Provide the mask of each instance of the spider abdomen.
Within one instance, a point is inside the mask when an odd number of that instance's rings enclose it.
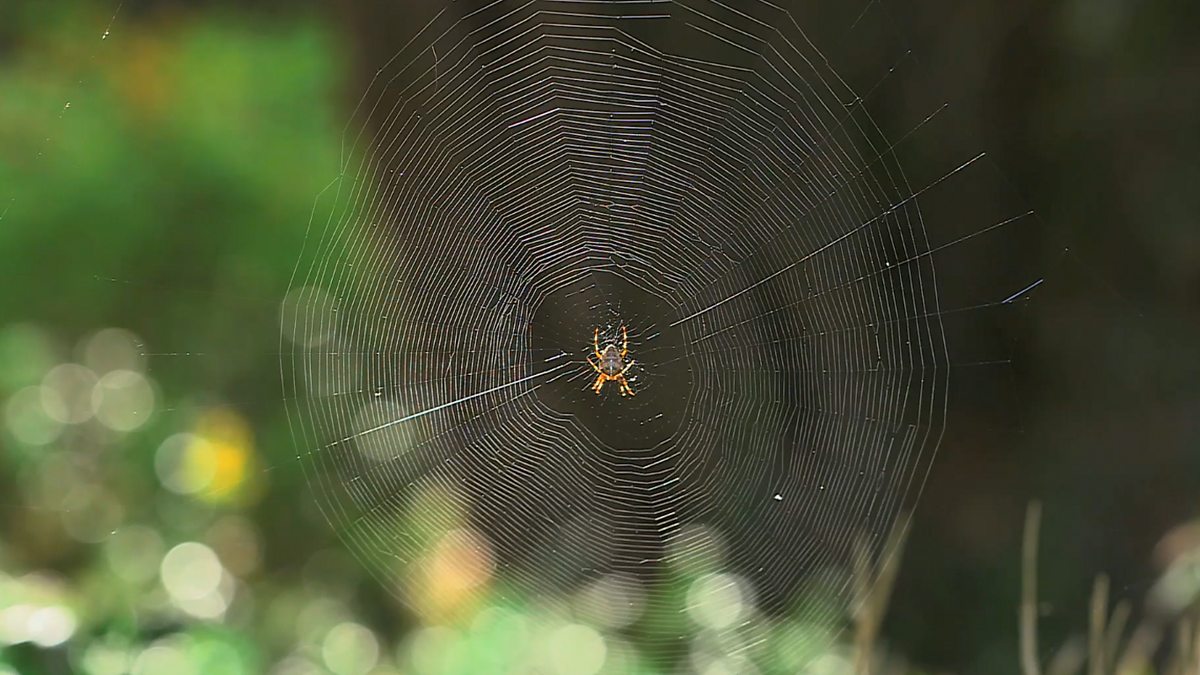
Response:
[[[618,351],[614,346],[610,345],[605,348],[601,361],[601,371],[610,376],[619,374],[624,369],[624,363]]]

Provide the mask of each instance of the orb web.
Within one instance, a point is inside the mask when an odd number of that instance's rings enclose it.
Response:
[[[847,572],[859,541],[879,555],[886,535],[918,493],[943,429],[948,371],[932,258],[916,197],[883,134],[791,14],[768,1],[451,2],[379,70],[346,129],[343,171],[323,195],[285,305],[283,375],[299,456],[324,512],[355,553],[383,579],[420,556],[427,543],[413,529],[468,528],[486,542],[498,579],[531,592],[567,591],[613,578],[652,593],[690,570],[717,568],[740,584],[736,602],[817,622],[841,612],[852,591]],[[611,381],[593,393],[595,346],[621,345],[621,327],[628,332],[628,397]],[[445,498],[421,500],[432,489]]]

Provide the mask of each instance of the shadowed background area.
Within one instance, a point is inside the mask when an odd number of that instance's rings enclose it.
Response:
[[[343,158],[343,127],[375,74],[443,2],[182,3],[142,2],[14,3],[0,9],[0,298],[0,399],[5,409],[0,474],[0,661],[16,672],[466,672],[436,661],[486,602],[496,565],[486,545],[454,520],[468,510],[455,495],[430,487],[397,514],[396,535],[424,554],[395,572],[400,603],[345,550],[316,504],[286,418],[279,381],[280,307],[308,231],[315,196],[332,181]],[[870,89],[869,112],[890,138],[900,138],[945,101],[951,106],[902,146],[901,163],[929,173],[985,152],[990,179],[932,196],[922,207],[930,222],[951,223],[964,214],[961,235],[1031,208],[1037,217],[936,259],[943,309],[999,302],[1039,279],[1042,283],[1002,311],[946,317],[952,371],[947,431],[915,515],[882,636],[888,648],[923,668],[964,674],[1016,671],[1021,517],[1028,499],[1043,499],[1041,606],[1044,653],[1083,629],[1093,575],[1111,574],[1113,596],[1139,604],[1189,539],[1163,535],[1196,516],[1200,482],[1200,164],[1198,7],[1191,3],[1070,0],[798,7],[796,17],[859,93]],[[484,645],[512,644],[518,616],[539,616],[541,601],[496,609],[474,625]],[[599,637],[581,621],[529,633],[587,656]],[[594,620],[622,636],[607,643],[608,654],[636,653],[641,624],[613,609]],[[576,659],[549,654],[550,672],[591,672]],[[634,592],[611,580],[584,591],[615,599]],[[570,340],[545,321],[548,345]],[[659,37],[686,52],[685,34]],[[446,524],[422,518],[431,511],[448,514]]]

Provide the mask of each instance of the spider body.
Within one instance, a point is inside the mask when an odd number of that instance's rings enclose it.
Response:
[[[634,393],[624,375],[635,362],[631,360],[626,361],[628,350],[628,340],[626,327],[621,326],[622,342],[620,348],[614,343],[607,344],[602,351],[599,346],[599,331],[597,327],[594,331],[593,345],[595,360],[589,355],[588,359],[589,363],[597,373],[597,377],[591,389],[599,396],[605,383],[609,381],[617,382],[622,396],[632,396]]]

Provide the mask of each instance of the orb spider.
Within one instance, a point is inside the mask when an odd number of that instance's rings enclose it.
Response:
[[[588,355],[588,362],[598,374],[592,389],[598,396],[607,381],[614,381],[618,383],[622,396],[633,396],[634,392],[626,379],[625,374],[634,363],[634,360],[625,361],[628,351],[628,340],[626,327],[621,325],[622,342],[620,348],[614,343],[608,344],[602,351],[598,344],[599,328],[594,329],[593,345],[596,361]]]

